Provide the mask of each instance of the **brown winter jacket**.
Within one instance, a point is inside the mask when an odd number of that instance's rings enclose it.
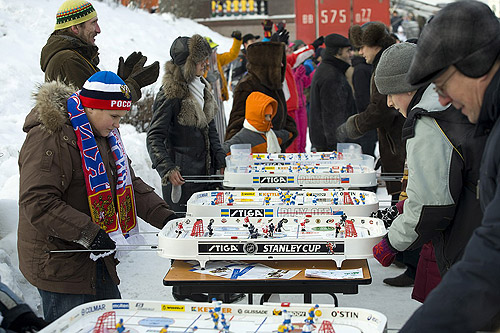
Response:
[[[80,89],[88,78],[100,70],[98,67],[99,59],[98,47],[87,43],[78,37],[72,34],[61,30],[57,30],[52,33],[48,39],[46,45],[42,48],[40,60],[41,69],[45,74],[45,82],[60,80],[68,85],[72,85]],[[133,79],[125,78],[124,80],[131,91],[132,95],[132,101],[135,102],[139,100],[141,96],[140,86]]]
[[[35,287],[52,292],[76,294],[96,294],[96,263],[89,258],[89,252],[75,253],[47,253],[51,250],[67,250],[84,249],[83,243],[90,244],[99,230],[99,226],[91,221],[84,176],[75,134],[67,116],[66,100],[76,90],[58,82],[52,82],[42,85],[36,96],[36,107],[28,114],[23,128],[27,135],[19,155],[20,182],[18,241],[19,267],[26,279]],[[137,215],[156,227],[162,228],[164,223],[173,213],[162,199],[156,195],[153,189],[136,176],[131,167]],[[116,166],[106,138],[95,136],[105,166],[111,189],[114,193],[116,186]],[[116,268],[118,261],[111,256],[107,256],[103,259],[114,283],[119,284]]]
[[[253,92],[257,91],[269,96],[276,100],[278,104],[277,112],[272,121],[274,131],[284,129],[293,134],[292,137],[282,147],[282,152],[291,144],[298,134],[294,119],[288,115],[286,103],[282,88],[282,82],[284,81],[286,65],[285,47],[283,43],[275,42],[259,42],[250,45],[247,50],[247,63],[248,74],[238,84],[235,89],[233,96],[233,104],[226,132],[225,140],[227,141],[242,129],[245,118],[245,110],[247,97]]]
[[[373,129],[377,129],[382,170],[385,173],[403,173],[406,154],[406,147],[405,143],[402,139],[402,129],[405,119],[396,109],[387,106],[387,96],[381,94],[376,87],[372,73],[370,103],[364,111],[355,116],[355,124],[360,136]],[[401,184],[398,180],[391,182],[386,182],[386,187],[389,194],[397,194],[401,192]],[[382,49],[376,56],[373,63],[373,74],[383,51]]]

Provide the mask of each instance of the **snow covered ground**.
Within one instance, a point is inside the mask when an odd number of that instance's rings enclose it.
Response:
[[[31,94],[44,79],[39,63],[40,51],[53,29],[55,22],[55,13],[63,0],[0,0],[0,97],[0,279],[23,298],[33,308],[41,314],[40,298],[36,289],[27,282],[19,271],[16,246],[17,236],[19,177],[17,163],[18,153],[26,135],[22,131],[23,120],[33,105]],[[102,33],[95,38],[100,50],[101,70],[116,70],[119,56],[125,57],[133,51],[141,51],[148,56],[148,64],[156,60],[162,64],[170,59],[169,50],[172,41],[180,35],[190,36],[196,33],[210,37],[219,44],[219,51],[224,52],[230,49],[232,40],[190,20],[176,18],[168,14],[154,15],[94,0]],[[411,288],[393,288],[382,283],[383,278],[399,275],[403,270],[391,267],[383,268],[374,259],[369,260],[373,281],[371,285],[361,286],[358,295],[339,295],[340,306],[363,307],[380,311],[388,317],[389,328],[400,328],[419,304],[410,299]],[[169,261],[159,257],[153,252],[134,252],[122,260],[118,270],[122,281],[120,289],[124,298],[151,300],[172,300],[170,289],[162,286],[162,280],[169,267]],[[120,129],[129,155],[136,173],[160,192],[160,180],[156,172],[152,170],[145,144],[145,133],[138,133],[131,125],[123,125]],[[326,295],[313,296],[313,301],[319,303],[332,303],[331,297]],[[282,295],[281,301],[301,302],[301,296]],[[142,231],[154,231],[154,228],[141,221]],[[146,235],[148,243],[153,244],[157,242],[154,235]],[[159,87],[159,80],[152,88],[156,91]],[[226,111],[230,109],[230,101],[226,105]],[[380,198],[388,198],[381,192]]]

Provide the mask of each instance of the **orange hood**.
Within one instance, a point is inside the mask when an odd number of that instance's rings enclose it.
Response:
[[[248,122],[256,129],[261,132],[265,132],[270,130],[272,126],[272,119],[276,115],[278,103],[275,99],[260,92],[253,92],[247,97],[246,104],[245,117]],[[265,114],[271,114],[271,121],[265,121]]]

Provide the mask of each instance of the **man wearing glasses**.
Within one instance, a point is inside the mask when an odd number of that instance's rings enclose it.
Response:
[[[420,84],[431,81],[435,83],[440,103],[444,105],[450,103],[468,117],[469,121],[476,124],[476,135],[488,134],[481,165],[480,178],[479,197],[484,215],[481,226],[476,229],[465,250],[462,260],[455,264],[444,277],[441,283],[430,295],[404,326],[401,332],[469,332],[479,330],[497,330],[500,325],[500,186],[500,97],[500,23],[488,6],[478,1],[462,1],[449,4],[434,16],[424,28],[418,43],[418,48],[409,71],[408,80],[410,84]]]

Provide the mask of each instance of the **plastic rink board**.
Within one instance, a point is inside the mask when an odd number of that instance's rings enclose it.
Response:
[[[213,260],[334,260],[339,268],[343,261],[349,259],[364,259],[373,257],[372,250],[373,246],[377,244],[387,232],[382,221],[378,219],[369,217],[333,216],[329,217],[320,216],[309,218],[260,218],[256,217],[236,218],[213,218],[187,217],[170,221],[159,233],[158,255],[165,258],[183,260],[197,260],[203,269],[207,262]]]
[[[201,333],[224,332],[220,320],[215,324],[209,312],[218,306],[213,303],[202,303],[149,301],[118,299],[87,303],[76,307],[41,331],[41,333],[58,332],[71,333],[116,332],[116,323],[123,319],[124,332],[135,333],[158,333],[168,324],[168,333],[191,332]],[[284,318],[289,318],[295,333],[301,332],[310,311],[317,310],[312,327],[312,332],[318,332],[323,327],[329,327],[337,333],[385,332],[387,325],[387,317],[380,312],[359,308],[337,307],[322,304],[316,309],[311,304],[267,303],[262,305],[228,304],[220,304],[219,319],[223,315],[229,326],[228,332],[246,333],[273,332],[278,332],[278,327],[283,324]],[[97,326],[98,330],[93,330]]]
[[[368,191],[350,190],[335,190],[306,189],[300,190],[238,191],[206,191],[193,194],[187,203],[187,216],[239,217],[282,217],[328,215],[340,215],[344,213],[348,215],[368,216],[373,212],[378,210],[379,204],[376,194]]]

